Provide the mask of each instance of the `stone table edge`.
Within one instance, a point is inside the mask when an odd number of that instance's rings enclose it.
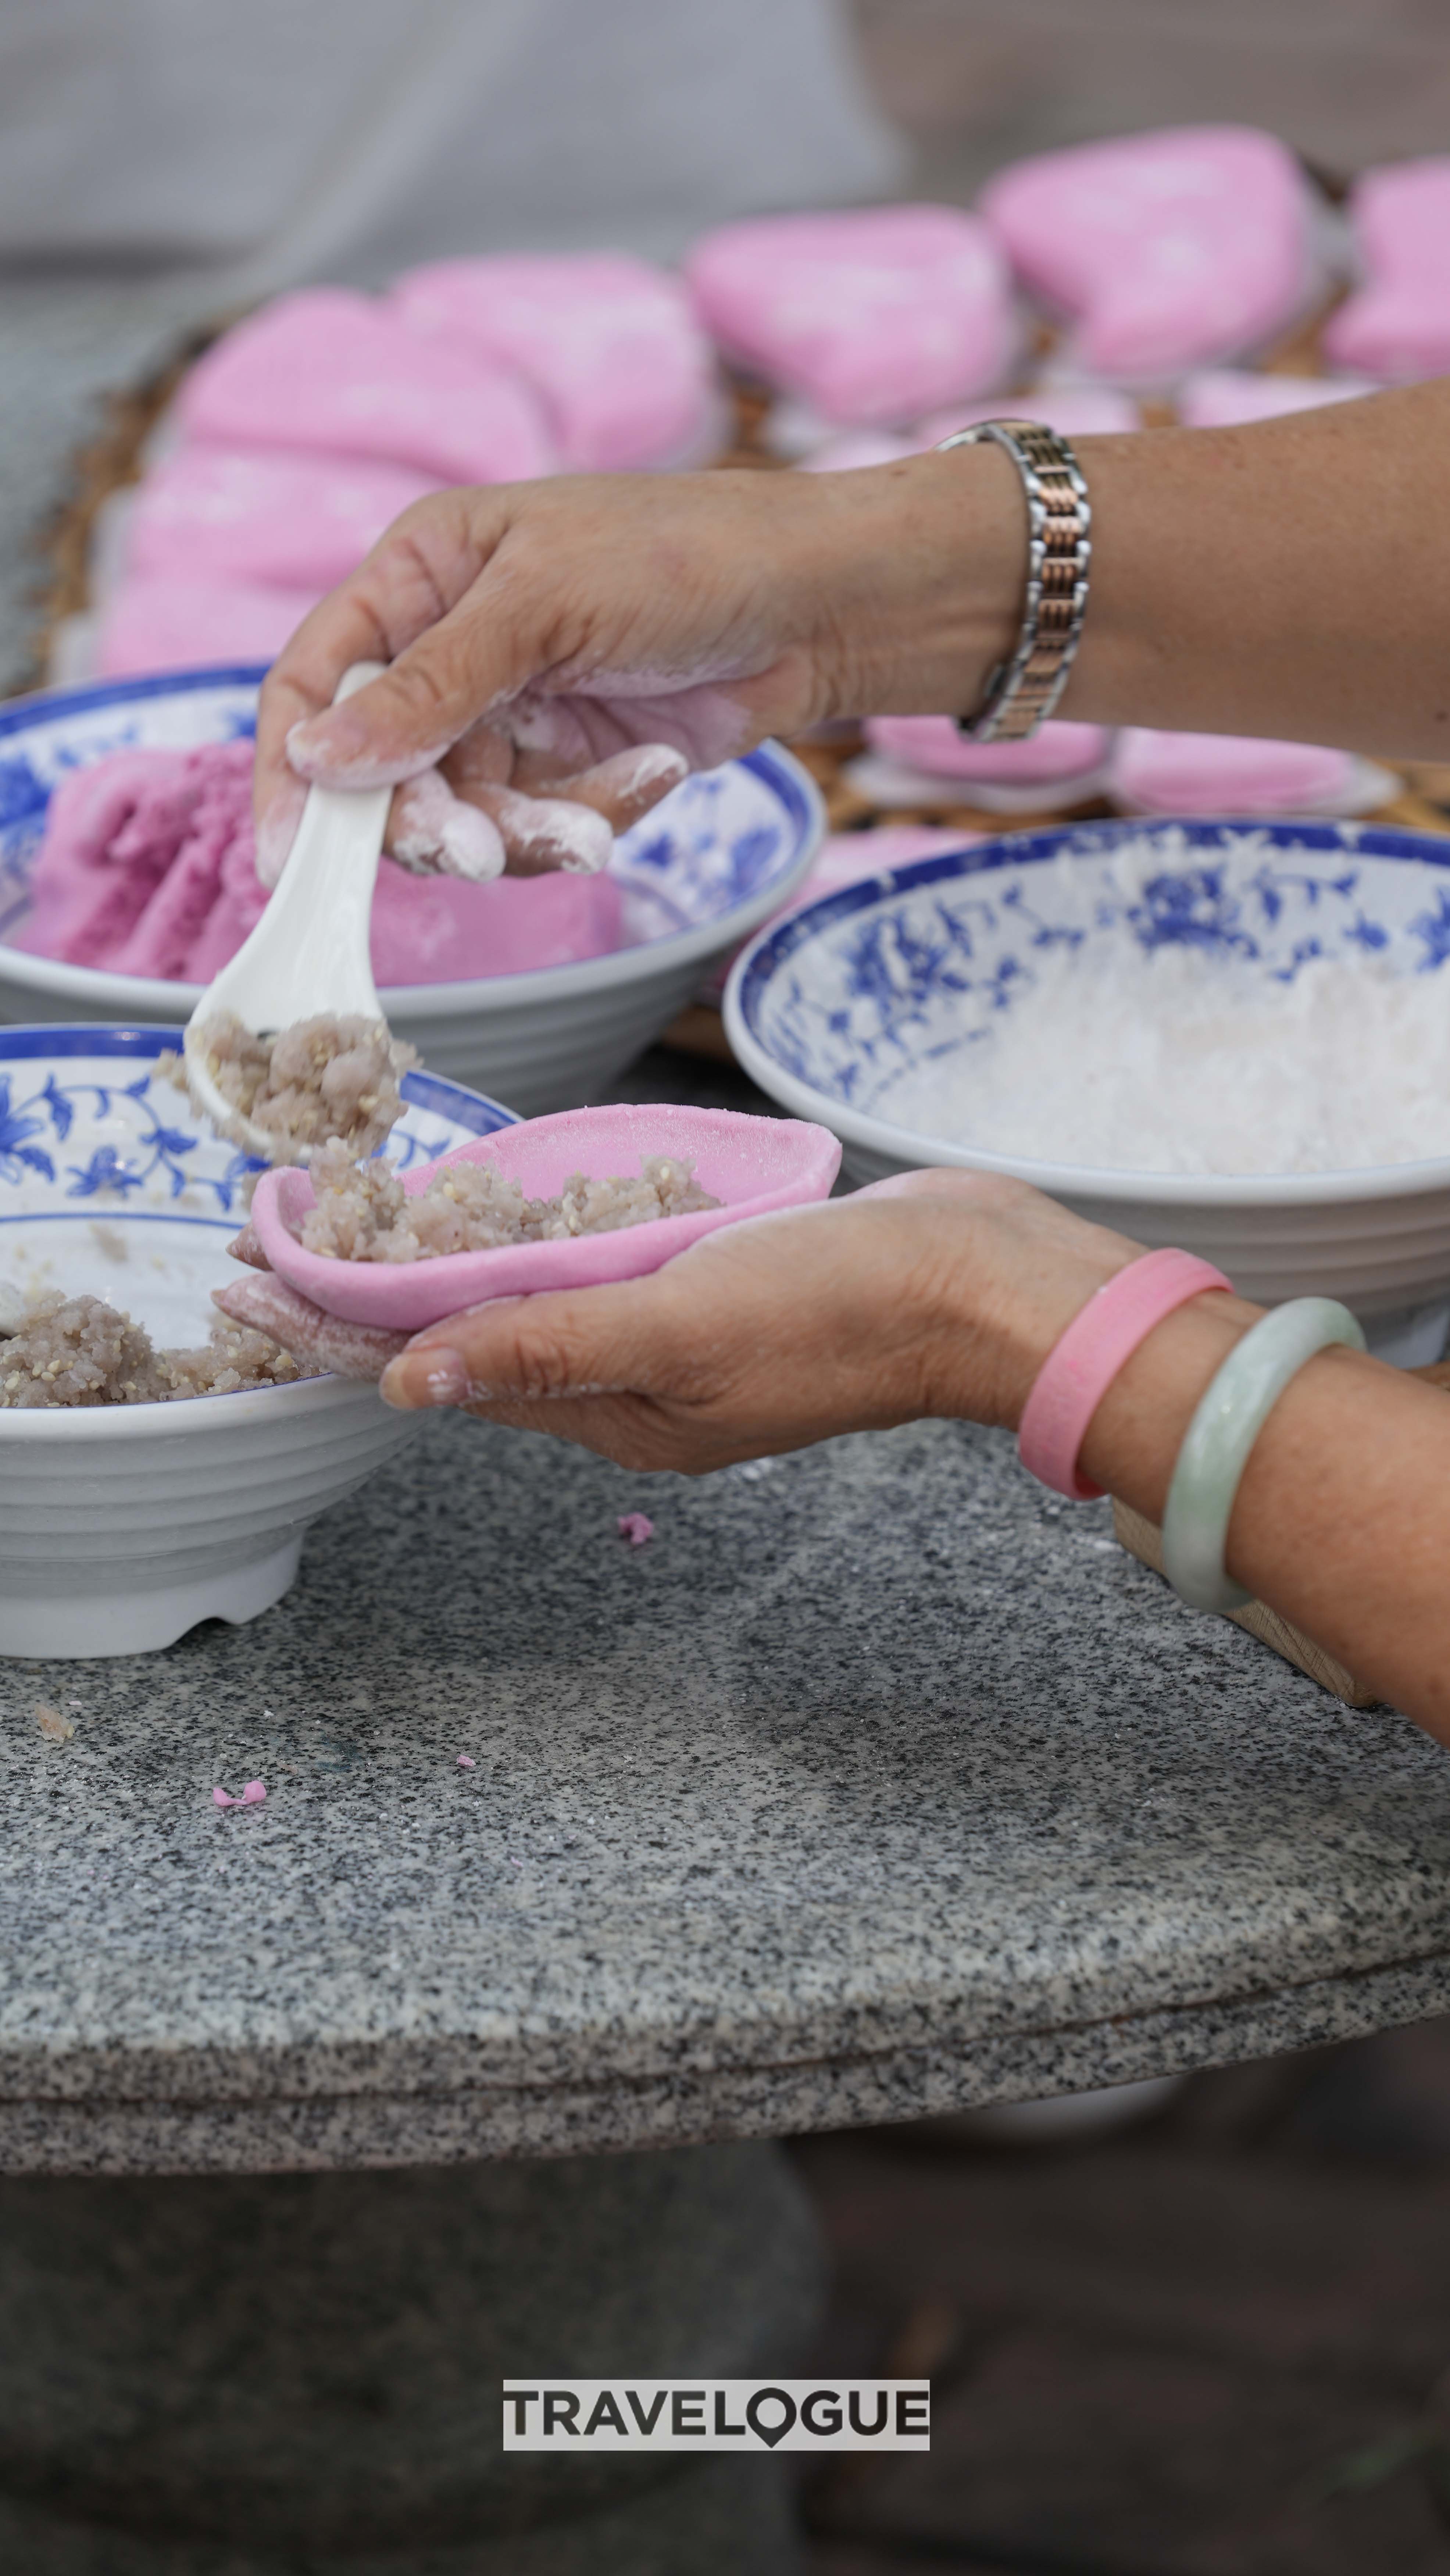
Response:
[[[1450,1958],[1387,1965],[1258,1995],[1152,2009],[1071,2027],[990,2034],[961,2049],[930,2045],[858,2058],[685,2073],[602,2086],[487,2088],[201,2102],[180,2099],[0,2100],[0,2171],[102,2174],[322,2170],[624,2152],[900,2121],[996,2102],[1048,2096],[1343,2041],[1433,2015],[1450,2005]]]

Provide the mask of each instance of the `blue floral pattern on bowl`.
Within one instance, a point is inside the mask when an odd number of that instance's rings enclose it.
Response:
[[[769,743],[724,768],[685,780],[657,810],[619,840],[610,868],[625,890],[628,943],[640,945],[707,926],[779,878],[783,891],[816,828],[816,812],[792,762]],[[18,928],[29,903],[29,880],[52,792],[67,774],[118,749],[140,747],[186,748],[252,734],[261,665],[107,682],[19,701],[0,711],[0,944]]]
[[[783,1071],[853,1111],[891,1121],[891,1087],[903,1074],[989,1044],[996,1026],[1034,987],[1038,962],[1050,951],[1130,943],[1142,951],[1185,945],[1236,959],[1252,975],[1287,986],[1310,961],[1367,950],[1405,974],[1435,972],[1450,955],[1450,840],[1350,823],[1147,822],[1102,822],[1021,836],[913,863],[818,900],[760,935],[737,972],[736,1002],[749,1035]]]
[[[164,1052],[181,1046],[181,1029],[95,1027],[0,1030],[0,1279],[30,1290],[57,1288],[103,1295],[168,1340],[203,1340],[210,1323],[209,1290],[235,1274],[225,1247],[245,1219],[249,1180],[265,1166],[216,1137],[157,1063]],[[404,1168],[432,1160],[457,1144],[515,1123],[508,1110],[443,1078],[415,1071],[402,1079],[405,1113],[388,1146],[390,1157]]]

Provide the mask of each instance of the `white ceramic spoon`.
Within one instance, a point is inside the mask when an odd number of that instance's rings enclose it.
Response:
[[[342,791],[312,786],[281,880],[251,934],[199,998],[184,1033],[187,1082],[198,1107],[254,1153],[272,1160],[278,1140],[240,1114],[221,1094],[209,1066],[205,1023],[227,1013],[258,1036],[273,1035],[298,1021],[324,1012],[385,1020],[370,966],[370,922],[375,884],[392,790]],[[380,675],[384,665],[359,662],[344,674],[333,703],[339,703]]]

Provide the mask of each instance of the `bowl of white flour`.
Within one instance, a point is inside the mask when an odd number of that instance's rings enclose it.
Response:
[[[1440,1356],[1450,1319],[1450,899],[1450,840],[1348,823],[1118,822],[1017,836],[917,862],[826,897],[760,934],[735,965],[726,998],[727,1029],[743,1065],[786,1108],[834,1128],[858,1182],[917,1166],[952,1165],[1011,1173],[1148,1245],[1178,1243],[1219,1261],[1244,1295],[1270,1303],[1307,1292],[1337,1295],[1363,1319],[1373,1348],[1407,1364]]]

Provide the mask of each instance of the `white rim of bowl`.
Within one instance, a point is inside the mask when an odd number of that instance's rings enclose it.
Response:
[[[142,1436],[168,1438],[195,1436],[209,1424],[224,1437],[223,1425],[245,1425],[285,1404],[290,1414],[331,1409],[377,1391],[374,1383],[330,1373],[285,1384],[221,1392],[219,1396],[96,1406],[0,1408],[0,1443],[112,1440]],[[197,1421],[195,1405],[225,1404],[225,1416],[212,1413]]]
[[[708,959],[732,948],[792,896],[816,858],[826,830],[825,802],[813,777],[788,749],[771,739],[740,756],[743,765],[762,764],[756,775],[776,773],[786,786],[786,811],[794,794],[802,808],[800,849],[789,867],[763,889],[705,926],[673,932],[600,957],[503,976],[379,988],[390,1015],[427,1019],[463,1009],[476,1016],[570,998],[582,985],[595,992],[639,979],[643,961],[657,959],[668,969]],[[135,1014],[186,1018],[206,987],[199,984],[126,976],[33,956],[0,940],[0,976],[27,990],[95,1007],[100,1021],[122,1021]],[[262,672],[221,666],[214,670],[163,675],[194,686],[258,685]],[[18,708],[59,713],[89,690],[36,692],[8,703],[5,715]],[[165,694],[160,676],[136,696]],[[98,691],[123,690],[125,682],[91,684]]]
[[[787,1072],[755,1036],[746,1021],[741,995],[755,962],[773,940],[793,930],[792,951],[846,911],[868,909],[866,889],[882,903],[950,870],[958,855],[966,864],[952,871],[958,878],[982,872],[989,853],[1002,853],[993,864],[1038,863],[1057,853],[1031,850],[1033,842],[1114,830],[1107,823],[1075,825],[1060,833],[1008,836],[955,852],[945,851],[857,881],[798,908],[785,924],[766,923],[736,959],[724,990],[723,1013],[727,1038],[744,1071],[793,1114],[829,1127],[842,1141],[878,1151],[908,1166],[974,1169],[1026,1180],[1052,1197],[1190,1207],[1316,1206],[1427,1196],[1450,1187],[1450,1156],[1306,1174],[1192,1175],[1061,1164],[1003,1155],[935,1138],[852,1109],[828,1092]],[[1394,827],[1358,827],[1344,843],[1346,854],[1440,866],[1450,872],[1450,837],[1440,858],[1433,850],[1364,848],[1366,839],[1415,843],[1418,836]],[[1295,828],[1286,818],[1155,817],[1156,827],[1184,823],[1226,832]],[[1332,821],[1302,817],[1305,829],[1333,831]],[[1120,833],[1142,827],[1123,822]]]
[[[204,1398],[110,1406],[0,1408],[0,1441],[42,1441],[187,1436],[207,1426],[244,1425],[284,1404],[292,1414],[345,1404],[375,1389],[370,1382],[328,1373],[288,1384],[228,1391],[219,1398],[226,1413],[210,1413],[198,1423],[192,1406],[212,1401]],[[7,1044],[17,1038],[40,1038],[47,1046],[34,1050],[38,1059],[61,1037],[100,1041],[119,1035],[145,1043],[113,1050],[124,1059],[160,1055],[168,1042],[179,1044],[184,1033],[180,1027],[79,1022],[74,1024],[0,1025],[0,1069],[10,1060]],[[420,1067],[414,1077],[440,1090],[500,1111],[504,1125],[521,1123],[504,1105],[449,1078]],[[427,1105],[441,1115],[448,1114],[442,1102]],[[94,1052],[111,1052],[99,1042]]]

